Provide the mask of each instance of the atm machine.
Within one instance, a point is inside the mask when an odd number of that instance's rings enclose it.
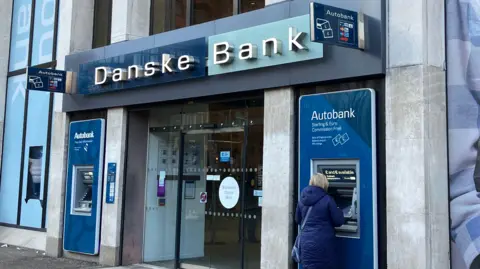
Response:
[[[328,192],[335,201],[338,207],[343,211],[345,222],[341,227],[336,228],[340,251],[340,269],[378,269],[378,262],[376,164],[375,97],[375,92],[370,88],[337,92],[309,95],[300,97],[299,110],[299,192],[308,185],[310,177],[314,174],[321,173],[326,176],[329,182]]]
[[[312,162],[312,174],[321,173],[325,175],[329,182],[328,192],[334,199],[338,207],[343,211],[346,222],[343,226],[336,228],[337,236],[341,237],[358,238],[360,237],[359,216],[359,191],[358,184],[359,182],[357,172],[359,169],[359,164],[358,160],[314,160]]]
[[[102,119],[71,122],[70,127],[68,153],[68,169],[67,173],[64,232],[64,250],[72,252],[81,253],[91,255],[97,255],[99,250],[100,238],[101,194],[103,178],[103,162],[105,133],[104,120]]]

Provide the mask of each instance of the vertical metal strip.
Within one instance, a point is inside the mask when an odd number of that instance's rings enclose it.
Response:
[[[25,150],[27,127],[28,116],[29,96],[29,91],[25,88],[25,96],[23,124],[22,145],[21,160],[20,165],[19,188],[18,206],[17,211],[17,225],[20,225],[22,204],[23,182],[24,175],[25,157]],[[31,66],[32,58],[32,52],[34,27],[35,17],[36,0],[32,0],[32,4],[30,20],[30,25],[29,46],[27,67]],[[28,69],[26,75],[28,77]]]
[[[194,8],[194,4],[193,1],[195,0],[186,0],[186,27],[193,25],[194,15],[194,11],[193,13]]]
[[[185,133],[180,131],[179,148],[178,176],[177,197],[177,204],[176,221],[175,244],[175,269],[180,268],[180,255],[181,223],[183,195],[183,174],[184,164],[183,166],[184,160],[184,149]]]
[[[149,30],[149,35],[151,35],[155,32],[153,32],[154,24],[154,14],[155,16],[154,7],[155,6],[154,4],[155,0],[150,0],[150,21],[149,25],[150,29]]]
[[[240,13],[241,12],[240,7],[240,0],[231,0],[233,1],[232,6],[233,4],[233,14],[231,15],[235,15]]]
[[[111,43],[111,34],[112,24],[113,4],[113,0],[108,0],[109,2],[108,14],[108,18],[107,39],[107,44],[105,45],[110,45]],[[100,1],[104,1],[106,0],[102,0]]]
[[[25,95],[24,116],[23,125],[22,144],[22,148],[20,164],[19,188],[18,193],[19,193],[18,200],[17,211],[17,225],[20,225],[21,216],[23,187],[24,170],[25,162],[25,149],[27,129],[28,109],[28,107],[29,91],[25,89]],[[27,75],[28,77],[28,72]]]
[[[42,201],[42,217],[41,228],[45,228],[46,222],[46,211],[48,200],[48,189],[49,177],[50,163],[51,141],[52,137],[53,117],[53,110],[55,94],[50,92],[49,106],[47,134],[47,139],[45,151],[45,160],[44,183],[43,181],[44,189]],[[58,34],[59,3],[59,0],[55,0],[55,11],[54,33],[53,37],[52,60],[54,64],[53,68],[56,69],[56,60],[57,42],[56,42]]]
[[[243,269],[245,264],[245,227],[245,186],[247,179],[247,169],[246,164],[247,158],[248,138],[249,126],[248,117],[244,124],[244,143],[242,153],[242,171],[241,202],[241,238],[240,236],[241,244],[241,269]]]
[[[53,115],[54,93],[50,93],[49,100],[49,106],[47,134],[46,146],[44,151],[45,161],[44,181],[43,182],[44,188],[42,196],[41,204],[42,208],[42,217],[41,228],[45,228],[46,220],[46,210],[48,199],[48,190],[49,174],[50,156],[50,152],[52,133],[52,128],[53,124],[52,119]]]

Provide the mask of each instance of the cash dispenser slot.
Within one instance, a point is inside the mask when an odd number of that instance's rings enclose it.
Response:
[[[73,181],[72,201],[73,203],[72,210],[72,214],[90,215],[92,210],[92,196],[93,198],[92,187],[94,182],[93,171],[93,166],[83,166],[81,167],[75,167]]]

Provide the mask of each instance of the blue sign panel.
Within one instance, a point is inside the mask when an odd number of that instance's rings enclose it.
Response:
[[[93,94],[140,87],[189,79],[204,77],[206,73],[206,68],[207,46],[205,37],[188,41],[119,56],[88,63],[80,65],[78,76],[78,94]]]
[[[220,162],[230,162],[230,151],[221,151],[220,154]]]
[[[303,96],[300,99],[299,110],[299,191],[308,186],[312,174],[323,173],[329,181],[328,193],[335,201],[338,207],[343,210],[346,223],[342,226],[335,229],[342,257],[348,257],[340,261],[339,268],[350,269],[377,269],[377,235],[376,182],[376,149],[375,126],[375,98],[374,91],[370,89],[356,90]]]
[[[104,139],[104,119],[95,119],[84,121],[72,122],[70,126],[68,156],[68,166],[66,190],[66,200],[64,234],[64,249],[68,251],[94,255],[98,254],[99,249],[101,198],[103,167]]]
[[[28,67],[27,74],[27,89],[30,90],[45,91],[57,93],[65,93],[66,83],[66,71],[38,68]]]
[[[311,38],[312,42],[317,42],[343,46],[355,48],[359,48],[359,40],[358,35],[359,28],[358,13],[356,12],[329,6],[317,3],[310,3]]]
[[[115,200],[115,195],[116,175],[116,163],[108,163],[107,180],[107,186],[105,191],[106,193],[106,203],[111,204],[113,204]]]

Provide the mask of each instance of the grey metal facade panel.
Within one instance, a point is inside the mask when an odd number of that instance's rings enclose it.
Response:
[[[103,108],[134,105],[231,93],[297,85],[373,75],[381,75],[385,73],[385,37],[383,17],[383,0],[367,1],[362,0],[352,1],[327,0],[322,3],[348,9],[365,12],[368,27],[366,31],[366,52],[335,46],[324,46],[324,58],[316,60],[214,76],[185,81],[95,95],[84,96],[80,95],[65,95],[63,99],[63,110],[67,112]],[[294,0],[280,3],[255,11],[202,24],[160,34],[132,41],[118,43],[102,48],[66,56],[66,71],[77,71],[80,64],[123,54],[176,43],[196,38],[209,36],[285,19],[309,13],[308,5],[310,1],[304,0]]]

